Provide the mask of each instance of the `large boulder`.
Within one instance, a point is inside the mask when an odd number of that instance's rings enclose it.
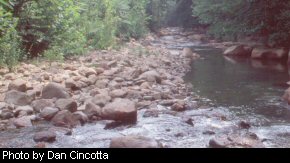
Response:
[[[95,105],[95,104],[91,102],[87,102],[85,108],[84,113],[89,117],[87,118],[92,118],[94,116],[100,116],[101,114],[101,108],[97,105]]]
[[[89,77],[90,75],[97,74],[95,70],[92,68],[85,67],[81,67],[80,69],[79,67],[78,73],[82,75],[82,76]]]
[[[39,132],[35,134],[33,138],[35,142],[54,142],[56,139],[56,133],[52,131],[41,131],[43,132]]]
[[[89,120],[88,116],[83,112],[81,111],[77,111],[73,113],[74,120],[75,118],[78,122],[79,120],[82,125],[89,121]]]
[[[34,111],[32,107],[28,105],[26,106],[19,106],[15,109],[14,114],[15,112],[15,116],[26,115],[31,115],[33,112]]]
[[[162,148],[162,145],[157,141],[153,139],[141,136],[123,136],[125,137],[114,138],[112,139],[110,144],[110,148]]]
[[[182,55],[187,58],[192,58],[193,54],[193,51],[189,48],[184,48],[182,52]]]
[[[107,104],[102,110],[101,117],[105,119],[107,119],[124,122],[135,123],[137,120],[137,110],[135,106],[135,103],[127,99],[116,99],[111,103]]]
[[[55,83],[49,83],[48,85],[43,88],[42,93],[42,98],[45,99],[49,99],[58,98],[56,99],[65,98],[69,98],[70,96],[65,90],[65,89],[62,85]]]
[[[53,125],[61,127],[73,128],[74,127],[79,123],[76,121],[75,120],[72,113],[70,111],[66,110],[61,110],[63,111],[58,112],[52,119],[51,121]]]
[[[66,80],[65,83],[65,87],[75,91],[76,90],[77,90],[81,89],[79,84],[72,79],[70,78]]]
[[[143,79],[149,82],[154,82],[161,83],[161,75],[157,72],[154,70],[149,71],[145,72],[139,76],[139,79]]]
[[[251,58],[256,59],[260,59],[279,60],[286,59],[288,56],[288,51],[286,49],[282,48],[271,49],[265,48],[254,48],[253,52],[252,50]]]
[[[14,90],[22,92],[25,92],[27,89],[26,85],[26,81],[25,81],[21,79],[17,79],[13,81],[9,84],[8,89],[9,90]]]
[[[59,99],[55,102],[55,106],[61,110],[67,110],[71,112],[73,112],[77,111],[77,102],[76,102],[72,99]]]
[[[229,56],[245,57],[247,57],[251,56],[251,55],[253,48],[249,47],[250,46],[240,45],[235,45],[237,46],[232,46],[228,48],[224,51],[224,55]]]
[[[96,96],[92,98],[91,101],[95,104],[100,106],[101,107],[105,106],[105,105],[111,101],[111,97],[107,94],[106,93],[102,93],[100,94],[94,95]]]
[[[6,93],[4,101],[7,103],[12,104],[18,105],[21,106],[29,105],[31,103],[32,99],[31,97],[30,97],[25,93],[14,90],[12,90]]]
[[[31,118],[33,117],[29,116],[22,116],[24,117],[16,118],[13,122],[13,124],[18,128],[27,127],[31,127],[32,125]]]
[[[46,107],[43,109],[42,109],[39,115],[39,117],[40,117],[46,120],[50,120],[56,115],[59,110],[58,108]]]
[[[0,110],[0,119],[4,120],[9,119],[14,117],[14,115],[12,111],[8,109],[2,109],[4,110]]]
[[[249,133],[245,133],[247,134],[241,135],[234,134],[215,136],[217,137],[215,137],[209,141],[209,147],[212,148],[263,148],[265,147],[261,140],[260,140]]]
[[[127,93],[128,92],[122,89],[117,89],[112,91],[111,90],[110,94],[112,98],[122,98],[126,96]]]
[[[45,108],[46,107],[54,107],[54,104],[52,99],[39,99],[41,100],[36,100],[32,102],[32,106],[35,112],[39,112]]]

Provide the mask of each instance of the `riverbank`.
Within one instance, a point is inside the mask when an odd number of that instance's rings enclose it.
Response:
[[[248,130],[252,126],[243,120],[238,120],[222,108],[214,108],[207,106],[203,106],[199,103],[200,97],[191,92],[191,86],[184,82],[183,78],[190,69],[191,62],[199,57],[195,53],[190,54],[182,49],[202,43],[203,39],[198,33],[190,32],[184,32],[177,28],[163,29],[162,37],[158,37],[152,34],[140,41],[132,41],[123,46],[120,50],[95,51],[85,56],[71,58],[63,63],[53,63],[41,62],[37,64],[30,64],[22,63],[16,73],[8,73],[6,69],[1,69],[1,109],[0,113],[1,117],[0,126],[1,126],[0,147],[7,147],[122,147],[122,144],[128,147],[232,147],[264,147],[258,136]]]

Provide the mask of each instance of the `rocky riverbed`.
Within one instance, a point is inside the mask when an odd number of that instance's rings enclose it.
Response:
[[[233,116],[224,108],[215,108],[208,106],[204,106],[200,97],[190,90],[192,86],[184,82],[183,77],[190,68],[191,62],[199,58],[198,54],[192,53],[188,47],[202,43],[206,38],[202,35],[192,32],[184,32],[176,28],[170,28],[161,30],[161,37],[152,34],[140,41],[131,41],[118,50],[112,50],[94,51],[85,56],[69,58],[62,63],[57,62],[49,63],[44,61],[35,64],[27,63],[21,63],[16,72],[10,73],[5,69],[0,70],[1,77],[0,82],[0,147],[144,147],[158,148],[164,147],[265,147],[257,135],[250,130],[251,124]]]

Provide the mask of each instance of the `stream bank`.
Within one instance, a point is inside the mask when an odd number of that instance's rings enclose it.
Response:
[[[25,105],[30,106],[25,109],[15,104],[19,100],[2,98],[1,107],[1,122],[0,147],[39,147],[70,148],[77,147],[106,148],[112,146],[111,140],[118,141],[125,141],[132,140],[154,145],[173,148],[214,147],[286,147],[290,143],[271,141],[275,132],[270,132],[275,126],[268,128],[255,125],[255,121],[249,121],[230,112],[227,107],[218,107],[208,103],[208,99],[201,96],[196,92],[192,92],[192,86],[184,81],[183,77],[191,68],[190,64],[199,55],[193,55],[189,59],[187,55],[182,55],[182,49],[197,46],[206,46],[198,33],[190,32],[184,32],[178,28],[163,29],[163,36],[159,37],[150,35],[143,40],[130,42],[123,48],[117,51],[96,51],[87,56],[72,58],[64,63],[52,63],[51,67],[47,62],[36,66],[31,64],[21,64],[22,68],[15,73],[9,73],[2,69],[1,89],[2,95],[7,95],[8,90],[16,90],[29,99]],[[55,134],[55,141],[49,143],[35,142],[35,134],[46,130]],[[58,89],[66,100],[52,98],[46,99],[55,96],[43,91],[52,82],[60,85],[50,85],[49,88]],[[287,137],[288,128],[284,127],[283,133],[277,126],[276,133]],[[54,121],[44,119],[48,113],[55,111],[53,116]],[[125,109],[130,102],[130,110]],[[129,100],[120,102],[119,98]],[[24,81],[14,82],[20,78]],[[130,119],[130,123],[125,121]],[[128,144],[132,146],[137,144]]]

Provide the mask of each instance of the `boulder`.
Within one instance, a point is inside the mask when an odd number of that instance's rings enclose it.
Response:
[[[33,110],[34,111],[32,107],[28,105],[26,106],[20,106],[16,108],[14,112],[15,112],[15,114],[16,118],[19,114],[20,116],[20,112],[25,112],[27,116],[28,115],[29,115],[33,114]]]
[[[153,139],[141,136],[123,136],[125,137],[114,138],[112,139],[110,144],[110,148],[162,148],[162,145],[157,141]]]
[[[187,58],[192,58],[193,54],[192,50],[189,48],[184,48],[182,52],[182,56],[186,57]]]
[[[44,80],[50,80],[50,75],[46,73],[45,72],[42,76]]]
[[[62,83],[64,79],[60,76],[53,76],[52,81],[55,83]]]
[[[56,133],[51,131],[40,131],[42,132],[37,132],[34,136],[33,138],[35,142],[54,142],[56,139]]]
[[[238,125],[240,128],[245,129],[250,129],[251,128],[251,124],[248,122],[244,121],[240,121]]]
[[[90,75],[97,74],[95,70],[93,68],[81,67],[80,69],[79,67],[78,73],[82,75],[82,76],[89,77]]]
[[[282,48],[271,49],[265,48],[254,48],[253,52],[252,50],[251,58],[256,59],[264,59],[275,60],[279,60],[286,59],[288,56],[288,51],[286,49]]]
[[[227,140],[225,139],[211,139],[209,142],[209,147],[212,148],[227,148],[226,144]]]
[[[114,91],[110,92],[111,97],[114,98],[122,98],[126,96],[127,93],[128,92],[122,89],[115,89],[117,90],[112,90]]]
[[[89,117],[87,118],[92,118],[94,116],[99,116],[101,115],[101,111],[102,111],[100,107],[91,102],[87,102],[85,108],[84,113]]]
[[[186,110],[186,106],[184,101],[179,101],[175,103],[171,106],[171,107],[173,111],[182,112],[180,111],[185,111]]]
[[[14,73],[8,73],[4,75],[4,79],[8,80],[12,80],[16,79],[16,74]]]
[[[4,101],[7,103],[12,104],[13,104],[21,106],[29,105],[30,104],[32,100],[31,97],[30,97],[25,93],[14,90],[12,90],[6,93]]]
[[[98,88],[102,89],[107,87],[109,80],[105,79],[100,80],[96,81],[95,86]]]
[[[135,106],[135,103],[127,99],[116,99],[111,103],[107,104],[102,110],[101,116],[102,118],[112,120],[124,122],[135,123],[137,120],[137,110]]]
[[[51,121],[53,125],[60,127],[64,127],[71,128],[75,127],[78,123],[74,118],[72,113],[70,111],[66,110],[61,110],[63,111],[60,111],[53,117]]]
[[[149,109],[145,111],[143,115],[144,118],[152,117],[156,117],[154,118],[159,117],[159,111],[156,109]]]
[[[87,121],[88,123],[89,119],[87,115],[83,112],[81,111],[76,111],[78,112],[74,112],[73,114],[74,120],[75,118],[78,122],[79,120],[81,124],[84,125]]]
[[[108,67],[113,67],[117,66],[117,62],[118,61],[115,60],[111,61],[107,63]]]
[[[142,99],[142,93],[139,91],[133,90],[129,90],[127,94],[126,98],[131,99]]]
[[[94,73],[92,76],[91,74],[88,78],[88,84],[90,85],[94,85],[98,79],[98,78]]]
[[[232,46],[228,48],[224,51],[224,55],[229,56],[243,57],[247,57],[251,56],[251,55],[253,48],[249,47],[250,46],[240,45],[235,45],[237,46]]]
[[[209,141],[209,147],[214,148],[262,148],[266,147],[264,145],[256,136],[254,138],[252,133],[246,133],[244,134],[238,134],[220,135],[215,137]]]
[[[118,71],[119,73],[119,68],[111,68],[113,69],[105,70],[103,73],[103,75],[107,76],[111,76],[117,73]]]
[[[48,85],[43,88],[42,93],[42,98],[45,99],[49,99],[58,98],[56,99],[65,98],[69,98],[70,96],[65,90],[65,89],[62,85],[55,83],[49,83]]]
[[[3,120],[9,119],[14,117],[14,115],[12,111],[7,109],[3,110],[0,110],[0,118]]]
[[[70,65],[64,65],[63,69],[64,67],[64,70],[68,70],[73,71],[77,70],[77,67],[74,66],[69,64]]]
[[[44,119],[49,121],[50,120],[56,115],[59,110],[58,108],[48,107],[44,107],[46,108],[42,109],[39,115],[39,117],[44,118]]]
[[[31,120],[31,116],[22,116],[24,117],[16,118],[13,122],[13,124],[18,128],[27,127],[31,127],[32,125]]]
[[[139,79],[143,79],[149,82],[154,82],[161,83],[161,75],[157,72],[154,70],[149,71],[145,72],[139,76]]]
[[[80,90],[79,84],[72,79],[70,78],[66,80],[65,83],[65,87],[75,91],[76,90]]]
[[[21,79],[17,79],[13,81],[9,84],[8,89],[9,90],[15,90],[21,92],[25,92],[27,89],[26,85],[26,81],[25,81]]]
[[[36,100],[32,102],[32,106],[35,112],[39,112],[45,108],[46,107],[54,107],[54,105],[53,100],[49,99],[39,99],[41,100]]]
[[[119,83],[115,81],[112,81],[108,83],[108,88],[111,89],[120,89],[122,87],[121,83]]]
[[[98,74],[102,74],[105,70],[103,68],[99,67],[95,69],[96,73]]]
[[[61,110],[67,110],[73,113],[73,112],[77,111],[77,102],[76,102],[72,99],[59,99],[55,102],[55,106]]]
[[[101,107],[105,106],[105,105],[111,101],[111,97],[108,95],[104,93],[100,94],[98,94],[90,100],[95,104],[100,106]]]

